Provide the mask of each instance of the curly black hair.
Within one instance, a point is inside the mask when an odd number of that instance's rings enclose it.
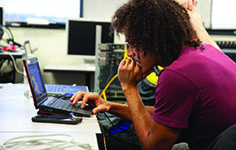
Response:
[[[127,39],[127,42],[138,51],[142,50],[146,56],[147,53],[151,54],[155,54],[159,60],[160,64],[159,65],[164,67],[170,65],[178,56],[180,52],[184,46],[190,46],[197,47],[201,45],[201,41],[197,40],[194,40],[195,31],[193,29],[191,25],[189,16],[187,10],[181,6],[173,0],[130,0],[119,8],[115,13],[112,19],[111,30],[116,30],[118,35],[120,33],[124,33]]]

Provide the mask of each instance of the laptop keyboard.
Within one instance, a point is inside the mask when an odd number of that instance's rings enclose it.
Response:
[[[67,110],[70,108],[71,111],[73,108],[80,108],[80,104],[78,102],[76,105],[72,105],[72,103],[68,101],[60,99],[54,98],[56,99],[50,100],[53,101],[49,103],[51,104],[47,105],[50,107],[62,109]]]
[[[47,100],[42,104],[48,106],[48,107],[64,110],[74,112],[85,114],[89,114],[91,113],[86,110],[81,109],[81,105],[82,104],[78,103],[75,105],[71,105],[73,104],[69,101],[65,101],[67,100],[59,99],[54,97],[50,97],[48,98],[52,100]]]

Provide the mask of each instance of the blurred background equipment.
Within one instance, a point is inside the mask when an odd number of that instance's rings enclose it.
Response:
[[[98,67],[96,67],[95,82],[95,88],[94,90],[99,93],[103,92],[104,88],[105,89],[104,93],[105,91],[106,98],[110,100],[110,101],[115,100],[125,100],[125,96],[124,95],[119,81],[117,77],[117,71],[119,64],[122,59],[124,59],[125,49],[126,45],[124,44],[103,43],[102,43],[100,44],[99,45],[98,52],[96,52],[96,60]],[[109,87],[106,86],[109,84]],[[112,82],[108,82],[112,80]]]

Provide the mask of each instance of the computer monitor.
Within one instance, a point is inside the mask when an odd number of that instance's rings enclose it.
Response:
[[[229,29],[227,30],[231,29],[236,30],[236,21],[235,17],[236,9],[235,10],[236,1],[234,0],[228,0],[224,1],[216,0],[212,2],[212,29]]]
[[[82,56],[84,60],[87,59],[85,60],[93,59],[95,62],[95,58],[96,36],[96,25],[100,25],[102,29],[101,34],[101,42],[104,43],[114,43],[114,39],[113,34],[111,37],[110,34],[110,25],[111,23],[107,21],[98,21],[92,20],[76,19],[78,20],[68,19],[66,27],[68,39],[67,37],[67,43],[68,49],[67,54],[70,55],[75,55]]]
[[[3,7],[0,7],[0,41],[1,41],[4,33],[4,29],[3,26],[5,25],[4,22],[4,14]]]
[[[0,7],[0,25],[4,25],[4,14],[3,7]]]
[[[204,0],[206,1],[201,1],[201,2],[197,4],[197,8],[198,8],[202,17],[204,25],[205,25],[206,29],[208,29],[209,33],[212,34],[226,35],[228,34],[232,35],[233,33],[235,36],[236,32],[236,19],[234,19],[235,17],[236,9],[234,8],[236,4],[236,1],[234,0],[224,0],[226,1],[218,0]]]

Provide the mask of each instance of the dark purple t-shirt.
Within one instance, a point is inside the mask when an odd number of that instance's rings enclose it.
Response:
[[[172,64],[161,71],[156,89],[156,101],[153,116],[153,120],[156,122],[167,126],[181,129],[181,133],[178,139],[180,142],[184,141],[188,143],[191,150],[195,149],[199,150],[207,148],[214,138],[231,125],[236,123],[236,65],[227,55],[208,44],[204,44],[205,49],[203,51],[199,48],[187,47],[182,50],[179,57]]]

